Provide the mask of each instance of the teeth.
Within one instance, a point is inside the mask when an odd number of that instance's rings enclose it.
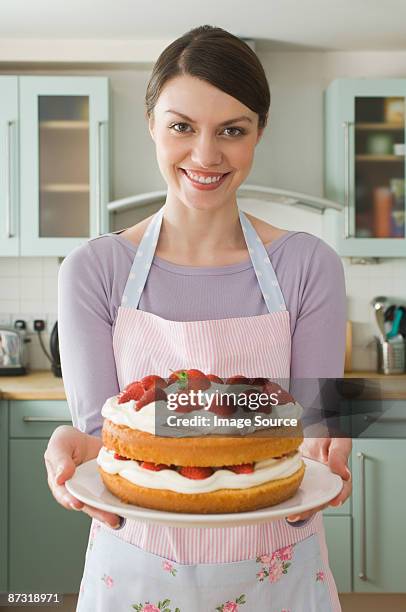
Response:
[[[206,184],[218,182],[222,177],[224,175],[209,177],[211,176],[205,177],[203,177],[195,174],[189,171],[185,170],[185,171],[189,177],[193,180],[203,184]]]

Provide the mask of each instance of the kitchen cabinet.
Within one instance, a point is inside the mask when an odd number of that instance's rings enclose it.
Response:
[[[26,401],[8,401],[9,438],[8,443],[9,473],[9,499],[8,526],[9,540],[8,563],[8,591],[22,591],[71,593],[78,592],[82,575],[90,525],[90,518],[83,513],[71,512],[66,510],[55,501],[48,487],[43,455],[46,449],[49,437],[57,426],[71,422],[68,407],[65,401]]]
[[[327,546],[328,548],[329,562],[339,593],[346,593],[352,591],[352,518],[349,516],[334,516],[324,515],[324,522]]]
[[[341,256],[368,257],[406,257],[405,204],[405,120],[406,79],[338,79],[331,83],[325,93],[325,196],[344,205],[344,213],[327,210],[323,220],[326,240],[333,246]]]
[[[8,419],[7,402],[0,400],[0,592],[4,592],[7,590],[8,574],[7,566],[8,554],[8,525],[7,520],[8,494]]]
[[[17,149],[18,151],[18,77],[12,76],[0,76],[0,236],[0,255],[7,256],[17,256],[19,252],[19,235],[18,231],[19,223],[18,190],[18,180],[19,174]]]
[[[396,593],[405,592],[406,578],[406,524],[404,519],[406,502],[406,446],[404,440],[388,439],[359,439],[354,441],[353,456],[353,497],[354,529],[353,550],[354,572],[353,576],[355,592]]]
[[[0,255],[43,256],[64,256],[87,239],[108,232],[109,170],[109,96],[108,79],[104,77],[37,76],[0,77],[0,153],[2,173],[0,180],[0,230],[2,234]]]

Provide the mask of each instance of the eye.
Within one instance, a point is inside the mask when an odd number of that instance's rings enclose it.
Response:
[[[234,135],[231,134],[232,137],[237,136],[239,136],[245,134],[245,130],[241,128],[233,127],[228,127],[224,129],[226,130],[224,131],[229,130],[234,130],[238,132],[236,135],[234,132]]]
[[[189,132],[184,128],[190,127],[189,123],[181,122],[170,124],[169,128],[178,134],[187,133]],[[247,132],[243,128],[233,127],[226,127],[223,132],[231,131],[235,131],[232,133],[226,134],[226,136],[235,137],[242,136]]]
[[[174,128],[181,126],[189,126],[190,128],[189,124],[181,122],[179,123],[175,123],[169,126],[169,130],[170,129],[178,133],[183,133],[187,130],[181,129],[179,130]]]

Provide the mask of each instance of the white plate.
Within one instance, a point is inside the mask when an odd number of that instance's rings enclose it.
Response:
[[[111,512],[132,520],[138,520],[179,527],[219,527],[255,524],[267,522],[303,512],[322,505],[336,497],[341,490],[343,485],[341,477],[331,472],[328,466],[317,461],[303,457],[306,467],[305,474],[300,487],[294,496],[288,500],[277,505],[255,511],[221,514],[193,514],[177,513],[154,510],[124,503],[107,490],[97,470],[97,460],[93,459],[81,465],[77,468],[73,477],[65,483],[69,492],[78,499],[89,505],[105,511]]]

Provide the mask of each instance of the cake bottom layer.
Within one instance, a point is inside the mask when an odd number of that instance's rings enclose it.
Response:
[[[165,489],[156,489],[143,487],[136,485],[116,474],[110,474],[106,472],[98,465],[98,470],[104,483],[108,490],[122,501],[126,503],[151,509],[182,513],[193,513],[212,514],[251,511],[279,504],[293,496],[299,487],[304,476],[305,466],[303,462],[300,469],[290,476],[270,481],[260,485],[242,489],[222,489],[206,493],[180,493]]]

